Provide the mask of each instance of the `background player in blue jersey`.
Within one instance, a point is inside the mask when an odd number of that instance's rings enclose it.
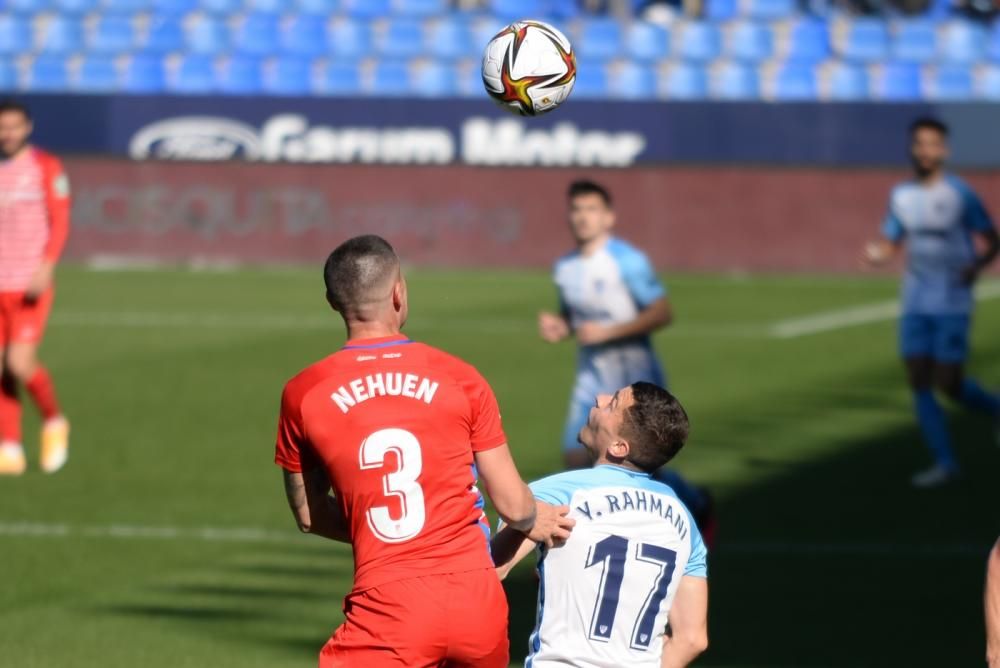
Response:
[[[692,516],[670,487],[650,477],[682,449],[689,431],[688,417],[679,402],[663,388],[642,381],[623,388],[611,396],[599,396],[579,434],[580,443],[594,456],[595,468],[565,472],[533,483],[530,487],[538,500],[571,507],[569,517],[577,522],[566,544],[551,548],[539,547],[539,608],[525,668],[553,668],[560,666],[655,668],[687,665],[707,647],[707,551]],[[503,578],[516,563],[537,548],[522,533],[503,527],[491,546],[499,575]]]
[[[945,415],[934,395],[934,388],[968,408],[1000,417],[1000,399],[963,373],[968,354],[974,281],[1000,251],[1000,237],[978,197],[965,182],[943,169],[948,155],[948,128],[935,119],[919,119],[910,126],[911,159],[916,178],[897,185],[890,196],[889,210],[882,227],[883,239],[866,245],[865,258],[874,265],[885,263],[906,245],[906,266],[902,286],[899,343],[914,398],[914,404],[920,427],[936,461],[931,468],[912,477],[915,487],[933,487],[956,478],[959,468],[952,450]]]

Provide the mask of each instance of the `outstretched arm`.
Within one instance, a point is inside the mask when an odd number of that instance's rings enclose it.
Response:
[[[491,542],[491,551],[497,573],[500,579],[504,580],[513,568],[522,560],[535,550],[536,544],[521,532],[505,526],[498,531]]]
[[[289,505],[300,531],[321,536],[335,541],[350,543],[349,525],[334,497],[329,494],[331,488],[326,472],[319,467],[300,473],[293,472],[283,469],[284,486]]]
[[[669,613],[670,634],[665,636],[661,668],[682,668],[688,665],[708,648],[707,618],[708,606],[708,587],[706,578],[691,576],[683,576],[679,584],[677,592]]]

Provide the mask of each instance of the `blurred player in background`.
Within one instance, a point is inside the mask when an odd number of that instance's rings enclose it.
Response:
[[[493,390],[471,365],[400,334],[408,315],[406,286],[396,254],[384,239],[365,235],[345,242],[331,254],[324,268],[328,302],[345,320],[349,339],[341,350],[304,370],[287,384],[283,392],[275,458],[283,469],[288,500],[301,530],[354,545],[355,584],[344,605],[346,620],[321,651],[320,666],[412,667],[467,666],[504,668],[508,665],[507,604],[488,551],[489,529],[476,483],[477,470],[501,518],[545,544],[568,536],[567,510],[536,503],[517,471],[508,448]]]
[[[51,376],[36,356],[54,298],[54,270],[68,235],[70,206],[69,184],[60,160],[27,143],[34,127],[28,109],[17,102],[2,102],[0,106],[0,346],[2,350],[2,375],[0,397],[0,474],[22,474],[27,466],[22,445],[20,387],[24,387],[40,411],[43,419],[40,462],[42,470],[50,473],[59,470],[67,461],[69,424],[62,415]]]
[[[685,666],[707,648],[707,552],[694,519],[670,488],[650,477],[682,449],[689,431],[688,417],[677,399],[661,387],[642,382],[624,387],[612,396],[600,395],[578,437],[596,461],[596,468],[561,473],[530,485],[537,499],[571,507],[570,516],[578,521],[570,539],[561,547],[541,547],[538,559],[540,583],[538,621],[530,642],[530,655],[525,665],[535,668],[566,666],[651,668]],[[503,527],[494,540],[493,551],[501,577],[537,546],[518,531]]]
[[[899,330],[900,352],[905,364],[918,422],[936,463],[930,469],[916,474],[911,481],[918,487],[932,487],[947,483],[958,475],[959,467],[953,453],[945,415],[934,394],[934,387],[967,408],[1000,418],[1000,399],[963,373],[969,350],[969,333],[974,302],[973,286],[981,271],[991,263],[1000,249],[1000,237],[978,197],[966,183],[943,168],[948,155],[948,128],[938,120],[926,118],[915,121],[910,127],[911,157],[915,179],[899,184],[891,193],[888,213],[882,227],[883,239],[866,245],[865,258],[873,265],[885,264],[906,245],[906,267],[902,287],[902,303]],[[980,241],[981,251],[977,251],[976,240]]]

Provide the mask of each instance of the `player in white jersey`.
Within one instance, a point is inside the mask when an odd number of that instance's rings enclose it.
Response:
[[[539,581],[537,624],[532,636],[525,668],[577,667],[582,668],[657,668],[687,665],[707,647],[707,551],[692,516],[670,487],[650,475],[675,456],[684,444],[689,430],[688,418],[679,402],[666,389],[641,381],[621,389],[612,396],[599,395],[578,438],[597,463],[594,468],[569,471],[540,480],[530,486],[537,499],[571,507],[569,517],[577,521],[573,532],[564,545],[551,548],[535,545],[521,533],[503,527],[492,543],[498,573],[504,578],[513,565],[537,548]]]
[[[567,468],[582,468],[590,465],[586,451],[577,443],[577,435],[585,422],[594,397],[637,381],[646,381],[664,386],[664,375],[651,343],[650,335],[671,322],[672,310],[666,290],[646,256],[638,249],[611,235],[616,220],[610,195],[601,185],[588,181],[575,181],[569,188],[569,223],[577,248],[556,262],[553,277],[559,293],[560,313],[543,312],[539,316],[539,330],[543,340],[554,343],[574,336],[579,347],[577,372],[563,437],[564,460]]]
[[[884,239],[867,245],[864,255],[871,264],[883,264],[906,246],[906,269],[903,280],[899,343],[913,395],[916,417],[936,462],[931,468],[912,477],[916,487],[931,487],[947,483],[957,476],[959,468],[952,450],[945,415],[934,395],[934,388],[965,407],[1000,419],[1000,399],[965,374],[973,304],[973,286],[980,272],[990,264],[1000,250],[1000,238],[980,199],[964,181],[944,170],[948,154],[947,127],[938,120],[925,118],[911,124],[911,158],[916,178],[894,187],[882,230]]]

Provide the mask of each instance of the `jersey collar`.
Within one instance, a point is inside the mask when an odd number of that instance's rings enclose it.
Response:
[[[346,342],[341,350],[349,350],[366,349],[387,347],[397,345],[403,345],[413,343],[405,334],[397,334],[391,336],[362,339],[353,339]]]
[[[621,466],[610,464],[599,464],[594,468],[605,468],[623,472],[632,476],[647,478],[651,478],[651,474],[641,471]]]

